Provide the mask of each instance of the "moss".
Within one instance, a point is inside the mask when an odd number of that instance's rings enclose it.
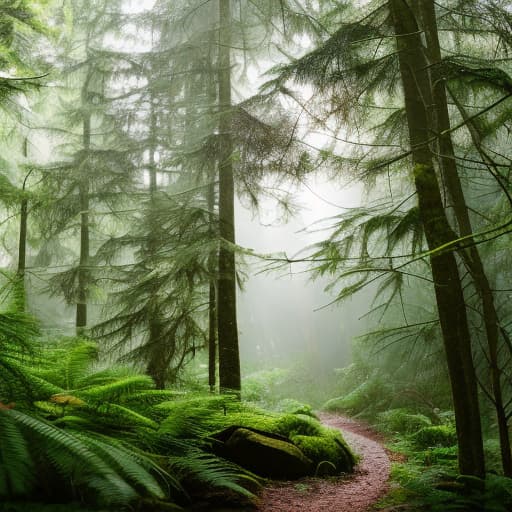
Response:
[[[411,439],[417,448],[424,449],[431,447],[448,447],[456,445],[457,439],[455,428],[449,425],[439,425],[437,426],[431,426],[422,428],[411,437]]]
[[[259,475],[280,478],[296,478],[311,474],[314,466],[313,462],[306,456],[300,448],[290,442],[269,437],[246,429],[240,428],[233,433],[226,443],[229,458]]]
[[[312,417],[300,414],[285,414],[276,421],[276,433],[287,437],[291,437],[296,435],[319,436],[322,434],[322,428],[320,423]]]
[[[331,432],[326,430],[319,436],[314,436],[296,435],[291,438],[294,443],[306,456],[313,461],[316,466],[318,474],[333,474],[352,471],[355,461],[354,457],[343,439],[341,435],[337,436],[338,432]]]
[[[167,417],[162,423],[158,435],[169,433],[177,437],[181,435],[190,433],[190,425],[194,426],[193,432],[202,431],[205,436],[213,435],[234,426],[280,435],[288,439],[300,448],[307,451],[306,456],[312,460],[315,467],[326,460],[339,471],[350,471],[354,465],[355,459],[339,431],[325,427],[316,419],[308,414],[281,414],[267,411],[222,397],[199,397],[195,399],[189,399],[166,402],[156,407],[160,413],[165,412]],[[307,407],[303,412],[310,413]]]
[[[277,405],[276,410],[281,413],[296,414],[300,414],[312,417],[313,418],[318,419],[318,418],[310,406],[293,399],[285,399],[280,401]]]

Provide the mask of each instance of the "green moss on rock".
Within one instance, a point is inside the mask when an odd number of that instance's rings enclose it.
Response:
[[[243,428],[239,428],[234,431],[225,444],[225,449],[229,459],[257,474],[262,476],[276,478],[297,478],[312,473],[314,463],[294,444]]]
[[[322,436],[322,427],[318,420],[306,415],[300,414],[285,414],[275,420],[275,427],[276,433],[283,435],[290,438],[296,435],[315,436]]]
[[[227,445],[229,437],[236,431],[245,428],[255,433],[298,445],[297,449],[304,450],[306,456],[313,462],[309,474],[313,474],[319,465],[337,469],[327,472],[347,472],[352,470],[355,460],[340,432],[323,426],[318,420],[311,416],[308,408],[299,410],[310,414],[281,414],[260,409],[226,397],[201,397],[190,399],[166,402],[157,406],[158,414],[166,413],[167,417],[161,423],[158,435],[170,433],[177,437],[190,431],[190,425],[194,425],[194,431],[202,431],[206,439],[212,437]]]
[[[355,463],[355,458],[339,432],[332,431],[328,431],[319,436],[312,436],[296,435],[291,438],[294,444],[299,447],[304,454],[316,464],[315,472],[317,475],[336,474],[344,472],[351,472]]]

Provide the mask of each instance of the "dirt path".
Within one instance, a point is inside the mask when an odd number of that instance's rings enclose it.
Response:
[[[323,423],[329,426],[341,429],[348,443],[361,458],[359,465],[356,467],[354,475],[329,479],[321,479],[309,478],[291,482],[277,482],[265,489],[262,495],[261,504],[258,509],[261,512],[364,512],[381,497],[386,493],[390,469],[390,462],[378,436],[363,424],[345,417],[329,414],[320,414]]]

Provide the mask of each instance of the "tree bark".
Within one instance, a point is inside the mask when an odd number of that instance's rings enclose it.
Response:
[[[18,260],[17,273],[21,280],[24,281],[24,279],[26,268],[26,251],[27,237],[28,215],[28,199],[24,196],[21,201],[20,212],[19,244],[18,253]]]
[[[236,275],[235,256],[233,248],[235,241],[234,206],[234,182],[232,156],[233,148],[231,129],[231,110],[232,106],[231,93],[231,11],[230,0],[219,0],[219,53],[218,70],[219,92],[219,135],[220,143],[219,166],[219,231],[221,242],[219,253],[219,266],[217,320],[219,352],[219,380],[221,392],[232,392],[239,393],[241,389],[241,383],[236,304]]]
[[[28,218],[28,199],[25,195],[26,189],[26,185],[30,172],[29,172],[25,178],[23,183],[22,190],[23,195],[21,200],[20,209],[19,239],[18,254],[17,277],[18,306],[24,311],[26,307],[25,279],[26,265],[27,240]],[[28,140],[26,137],[23,144],[23,155],[26,159],[28,156]]]
[[[148,351],[148,361],[146,372],[154,380],[156,389],[164,389],[166,384],[168,369],[165,342],[169,340],[162,339],[162,326],[160,321],[161,315],[157,306],[153,303],[151,309],[149,322],[147,347]],[[157,123],[154,100],[154,94],[150,93],[150,134],[149,163],[148,167],[149,177],[149,210],[150,220],[147,247],[150,258],[157,249],[156,242],[156,235],[153,229],[153,218],[155,214],[156,206],[156,194],[158,189],[157,170],[155,158],[156,149],[155,144],[157,133]]]
[[[436,133],[441,173],[451,201],[461,236],[470,236],[473,232],[469,214],[460,178],[450,131],[451,127],[445,83],[445,78],[440,71],[441,53],[434,2],[430,0],[422,0],[418,3],[427,45],[428,58],[430,66],[433,97],[434,133]],[[494,301],[493,292],[477,247],[472,245],[467,249],[459,252],[473,280],[476,289],[480,297],[487,341],[493,402],[496,412],[500,441],[502,464],[505,476],[512,476],[512,459],[507,417],[503,397],[501,380],[502,376],[498,358],[499,338],[499,318]]]
[[[208,258],[209,284],[209,316],[208,339],[208,363],[209,383],[210,391],[214,392],[216,384],[216,370],[217,348],[217,300],[216,296],[217,292],[214,277],[217,273],[217,264],[218,258],[217,251],[212,250]],[[208,209],[210,212],[209,220],[210,224],[210,237],[213,242],[214,236],[214,232],[213,225],[214,221],[215,193],[215,185],[214,181],[215,175],[215,167],[209,177],[210,181],[208,185]]]
[[[20,207],[20,223],[19,236],[18,259],[17,273],[24,282],[24,278],[26,267],[26,255],[27,237],[28,215],[28,200],[25,196],[27,182],[30,172],[26,176],[23,183],[22,190],[23,195]],[[25,137],[23,145],[23,155],[26,160],[28,157],[28,139]]]
[[[454,239],[455,235],[449,225],[442,199],[429,145],[430,140],[428,111],[431,107],[432,97],[430,78],[418,26],[412,10],[406,0],[389,0],[395,30],[399,60],[414,170],[414,177],[420,214],[429,249],[433,250]],[[441,252],[431,254],[430,259],[437,306],[451,385],[459,449],[459,469],[461,473],[481,477],[485,477],[485,470],[476,374],[474,367],[465,303],[457,263],[453,252]]]
[[[208,183],[207,190],[207,205],[209,213],[209,234],[212,247],[208,259],[209,286],[208,337],[208,380],[211,393],[215,392],[217,381],[217,341],[218,337],[217,330],[217,308],[218,252],[218,246],[213,244],[217,238],[217,231],[215,215],[216,201],[217,159],[211,158],[208,164],[207,176],[206,177]],[[214,61],[216,50],[216,31],[212,23],[209,38],[207,57],[208,78],[207,91],[209,102],[209,116],[214,119],[217,100],[217,83],[215,74]],[[210,10],[211,15],[215,13],[215,8]]]
[[[78,283],[76,313],[76,329],[77,335],[82,334],[87,326],[87,301],[90,270],[88,269],[90,256],[89,210],[89,178],[87,172],[87,164],[86,168],[81,170],[79,185],[80,219],[80,254],[78,272]],[[89,159],[89,154],[91,143],[91,114],[85,113],[83,123],[83,136],[84,158],[82,165]]]

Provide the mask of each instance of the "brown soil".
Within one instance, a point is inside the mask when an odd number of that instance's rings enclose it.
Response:
[[[308,478],[290,482],[275,482],[264,490],[258,510],[262,512],[361,512],[366,511],[385,494],[388,488],[388,481],[390,469],[390,461],[387,453],[382,444],[382,438],[363,423],[341,416],[330,414],[321,414],[321,419],[323,423],[329,426],[341,429],[345,438],[354,451],[360,456],[360,461],[353,474],[340,477],[324,479],[314,478]]]

